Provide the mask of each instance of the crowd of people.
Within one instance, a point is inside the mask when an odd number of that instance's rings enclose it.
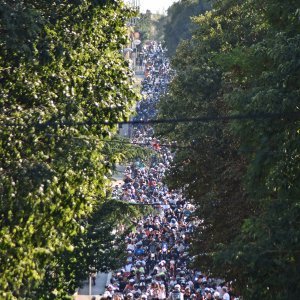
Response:
[[[122,185],[117,185],[114,189],[114,193],[120,200],[150,205],[154,207],[153,214],[145,216],[137,222],[135,231],[130,233],[126,239],[127,260],[123,268],[114,272],[110,283],[106,288],[103,299],[126,300],[140,299],[155,300],[169,299],[174,300],[193,300],[220,299],[229,300],[234,299],[229,287],[222,284],[221,280],[214,280],[208,277],[199,270],[190,269],[192,259],[189,253],[190,238],[194,228],[194,223],[192,215],[194,207],[182,194],[180,190],[170,190],[163,182],[164,175],[169,166],[172,159],[172,154],[168,147],[160,145],[159,141],[153,137],[154,132],[151,126],[140,125],[135,127],[133,131],[132,142],[142,143],[152,148],[155,153],[147,164],[138,159],[127,167],[124,174],[124,181]],[[154,118],[156,113],[156,106],[161,95],[166,92],[167,86],[170,79],[169,62],[164,53],[162,46],[154,42],[145,47],[145,78],[142,84],[142,93],[144,97],[137,106],[136,120],[145,120]]]

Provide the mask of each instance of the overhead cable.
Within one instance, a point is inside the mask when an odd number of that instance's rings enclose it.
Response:
[[[49,121],[42,123],[23,124],[15,123],[8,123],[6,122],[1,124],[1,120],[0,123],[1,125],[10,126],[27,126],[31,127],[38,126],[42,127],[59,126],[82,126],[87,125],[91,126],[96,125],[105,125],[109,126],[120,125],[144,125],[167,124],[188,123],[192,122],[203,123],[213,122],[228,121],[237,121],[256,120],[279,119],[300,119],[300,110],[295,112],[276,113],[260,112],[244,114],[241,114],[217,116],[206,116],[187,118],[154,119],[146,120],[116,121],[91,121],[87,120],[82,122],[65,121],[59,122],[53,121]]]

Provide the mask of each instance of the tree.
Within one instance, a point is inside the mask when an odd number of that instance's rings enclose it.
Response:
[[[186,194],[193,200],[197,207],[196,215],[201,222],[192,243],[196,260],[196,265],[212,274],[232,281],[245,299],[293,299],[299,291],[296,287],[299,280],[299,236],[295,229],[299,224],[299,164],[297,158],[299,154],[299,119],[291,117],[233,122],[214,122],[201,124],[197,127],[193,123],[169,125],[158,129],[160,134],[168,139],[180,141],[189,146],[191,150],[177,150],[173,166],[168,179],[172,187],[183,187]],[[194,18],[196,29],[191,40],[181,43],[173,60],[175,75],[168,94],[160,105],[160,117],[195,117],[205,115],[214,116],[230,114],[243,114],[264,112],[281,113],[299,112],[298,104],[299,94],[299,34],[300,26],[296,1],[281,2],[276,0],[259,1],[253,0],[245,1],[216,1],[213,11]]]
[[[167,21],[161,23],[165,23],[164,28],[164,35],[165,45],[168,50],[169,57],[175,54],[176,49],[180,42],[180,41],[191,38],[191,34],[193,25],[190,18],[206,11],[210,9],[210,3],[205,1],[199,0],[181,0],[173,4],[168,8],[168,12],[166,17],[163,18]]]
[[[140,33],[142,41],[145,41],[151,39],[153,27],[152,14],[150,10],[147,10],[146,13],[140,13],[139,18],[135,27],[135,31],[137,31]]]
[[[135,100],[137,98],[129,82],[130,71],[119,50],[126,42],[125,20],[131,16],[131,12],[118,1],[74,1],[56,0],[51,2],[30,0],[32,1],[6,1],[1,3],[0,10],[1,47],[0,52],[0,129],[0,170],[1,174],[0,189],[0,273],[1,297],[7,299],[32,298],[31,291],[35,291],[49,275],[47,267],[53,271],[52,259],[57,262],[60,255],[73,250],[75,237],[82,233],[82,223],[94,209],[99,200],[105,198],[112,166],[119,157],[119,153],[108,157],[103,150],[106,142],[116,130],[116,125],[103,125],[104,121],[115,122],[126,119]],[[54,294],[61,291],[53,290]]]
[[[235,275],[247,298],[251,299],[260,295],[266,299],[290,299],[295,297],[299,289],[295,288],[299,280],[297,269],[299,265],[299,237],[295,229],[299,223],[299,190],[298,186],[299,174],[299,164],[295,158],[299,153],[299,134],[297,130],[299,123],[298,119],[288,118],[284,118],[276,120],[262,120],[258,122],[252,121],[234,124],[233,129],[243,142],[242,147],[256,150],[247,155],[248,165],[245,177],[245,187],[257,205],[261,207],[261,213],[246,220],[242,228],[241,233],[218,259],[225,261],[234,267],[236,271]],[[280,1],[264,1],[263,6],[257,1],[252,1],[257,11],[262,7],[263,24],[267,31],[261,40],[253,42],[243,54],[239,51],[234,51],[228,54],[225,66],[230,72],[230,80],[236,82],[234,91],[228,95],[228,100],[233,110],[242,113],[257,111],[264,111],[278,113],[298,112],[298,98],[300,88],[299,75],[299,70],[296,66],[300,56],[299,48],[300,26],[297,16],[297,5],[295,1],[289,1],[283,6]],[[235,64],[228,64],[229,60]]]
[[[142,42],[145,42],[149,40],[161,41],[162,39],[163,34],[162,32],[165,19],[162,15],[158,14],[154,14],[149,10],[147,10],[146,13],[140,13],[139,17],[135,26],[135,31],[139,32],[140,33]]]
[[[180,145],[188,147],[177,150],[167,180],[168,185],[172,188],[184,187],[184,192],[197,206],[197,214],[201,223],[201,230],[197,231],[193,244],[195,254],[203,254],[195,260],[201,266],[201,270],[205,269],[213,272],[212,254],[220,248],[227,245],[238,233],[243,220],[253,212],[253,206],[249,203],[242,185],[242,175],[245,171],[245,161],[239,150],[240,142],[233,134],[229,127],[228,122],[216,122],[201,124],[190,123],[184,124],[170,124],[157,128],[156,133],[172,141],[180,141]],[[170,85],[169,92],[162,100],[159,106],[159,118],[175,118],[198,117],[203,115],[216,116],[223,115],[228,109],[223,97],[222,73],[218,65],[211,60],[215,52],[219,50],[220,45],[216,42],[211,52],[206,51],[211,41],[206,42],[194,40],[182,42],[178,48],[172,63],[176,75]],[[206,33],[211,30],[212,24],[208,22],[201,27]]]
[[[125,237],[134,225],[133,219],[141,214],[138,209],[129,204],[120,201],[106,200],[101,199],[101,203],[96,205],[92,214],[86,219],[81,221],[81,225],[84,229],[81,234],[74,236],[72,243],[74,248],[72,252],[65,251],[53,257],[51,263],[46,266],[45,279],[34,289],[28,293],[28,299],[36,298],[39,299],[72,299],[71,295],[74,293],[75,289],[79,287],[83,281],[87,279],[91,270],[106,272],[120,268],[124,265],[126,258],[124,251],[125,243]],[[123,230],[117,230],[122,227]]]

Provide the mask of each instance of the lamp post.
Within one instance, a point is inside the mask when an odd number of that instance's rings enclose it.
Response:
[[[92,296],[92,275],[90,271],[89,276],[89,297],[91,300]]]
[[[96,283],[96,277],[97,273],[95,272],[97,272],[95,268],[94,267],[90,267],[89,270],[89,298],[92,299],[92,285],[95,285]]]

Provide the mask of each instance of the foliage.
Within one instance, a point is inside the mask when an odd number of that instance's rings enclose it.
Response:
[[[206,269],[212,271],[212,262],[210,253],[218,250],[220,246],[227,245],[230,240],[236,236],[243,220],[255,209],[246,198],[244,190],[242,186],[241,177],[245,170],[245,161],[239,151],[240,141],[234,137],[227,123],[216,122],[200,124],[191,123],[184,124],[170,124],[157,128],[157,133],[174,141],[179,141],[189,148],[177,150],[172,167],[168,175],[168,184],[172,188],[185,187],[184,191],[191,200],[197,204],[197,214],[201,220],[201,230],[197,236],[197,241],[194,245],[195,254],[203,253],[198,257],[201,262],[201,270]],[[187,41],[181,43],[171,64],[175,69],[176,75],[171,84],[169,92],[160,104],[160,118],[176,118],[195,117],[204,115],[215,116],[223,115],[229,109],[223,100],[222,73],[217,64],[211,60],[215,52],[219,50],[219,45],[215,44],[211,52],[207,51],[208,44],[195,40]],[[208,23],[206,29],[210,30],[211,24]]]
[[[51,264],[47,266],[46,270],[45,279],[35,290],[30,292],[31,298],[33,294],[36,299],[70,299],[67,296],[73,293],[80,283],[87,279],[91,270],[106,272],[122,267],[125,258],[124,251],[125,236],[135,223],[131,220],[139,215],[139,211],[134,207],[121,201],[105,200],[101,199],[101,204],[97,204],[94,209],[93,214],[81,222],[81,225],[84,229],[81,234],[74,237],[72,242],[74,249],[72,252],[66,251],[55,257]],[[55,291],[50,294],[46,294],[45,291]]]
[[[163,33],[162,32],[163,26],[165,19],[162,15],[153,13],[149,10],[147,10],[146,13],[140,13],[137,22],[135,26],[135,31],[139,32],[140,33],[142,42],[147,42],[145,41],[151,40],[162,41],[163,37]]]
[[[164,31],[165,27],[167,23],[167,19],[165,15],[163,15],[157,14],[156,16],[155,14],[154,23],[155,32],[154,36],[154,40],[159,42],[163,43],[165,38]]]
[[[46,1],[29,1],[6,1],[0,3],[0,73],[0,134],[1,138],[0,151],[0,217],[0,297],[6,299],[33,298],[31,294],[51,276],[58,276],[58,267],[62,260],[61,255],[71,256],[75,241],[82,232],[82,223],[106,195],[111,167],[121,156],[116,151],[111,155],[104,149],[105,141],[94,141],[93,138],[108,139],[116,130],[116,126],[100,124],[104,121],[116,122],[128,118],[136,96],[128,80],[130,71],[119,50],[126,42],[125,20],[132,15],[119,1],[60,0]],[[62,295],[69,286],[50,286],[50,290],[44,289],[45,295]],[[70,267],[70,263],[65,261],[66,271]],[[82,135],[91,139],[76,139]]]
[[[115,170],[116,165],[118,162],[122,162],[123,164],[130,163],[136,159],[140,159],[148,161],[150,157],[154,152],[153,150],[142,145],[142,146],[137,143],[138,144],[133,143],[127,138],[121,137],[117,135],[105,144],[104,150],[107,155],[117,154],[119,158],[115,160],[111,167]]]
[[[299,197],[299,120],[292,118],[249,120],[234,122],[214,122],[199,124],[174,124],[158,128],[158,132],[172,140],[179,140],[192,147],[190,151],[178,150],[168,180],[172,187],[184,187],[184,191],[195,203],[200,224],[192,242],[197,265],[212,274],[233,281],[245,299],[294,299],[298,293],[299,265]],[[160,104],[160,117],[194,117],[206,115],[212,116],[261,112],[284,113],[299,111],[300,76],[299,71],[299,45],[300,33],[299,10],[297,1],[259,0],[229,0],[216,2],[212,11],[194,18],[196,29],[191,39],[180,44],[172,63],[176,75],[171,84],[169,93]]]
[[[192,27],[191,17],[203,13],[210,8],[209,2],[201,0],[181,0],[174,3],[169,7],[167,16],[164,17],[165,21],[161,20],[161,23],[165,23],[164,28],[164,33],[165,45],[168,50],[169,56],[173,56],[180,41],[191,38],[191,33],[193,26]]]
[[[141,39],[143,42],[152,38],[153,23],[152,19],[152,15],[151,11],[147,10],[146,13],[140,13],[139,16],[137,23],[135,27],[135,31],[139,32],[141,37]]]

